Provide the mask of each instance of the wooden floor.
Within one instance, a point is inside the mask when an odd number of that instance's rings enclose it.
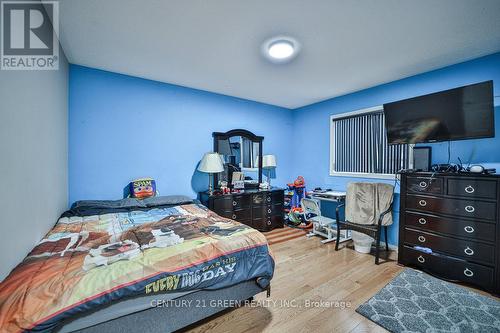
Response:
[[[289,227],[285,225],[283,228],[276,228],[271,231],[267,232],[263,232],[269,244],[272,245],[279,243],[285,242],[297,238],[302,238],[310,231],[308,230]]]
[[[334,249],[335,243],[321,244],[319,238],[315,237],[307,239],[306,236],[281,243],[270,245],[276,261],[275,275],[272,281],[272,294],[268,300],[263,292],[255,297],[256,304],[261,306],[243,307],[229,311],[188,330],[188,332],[315,332],[387,332],[383,329],[355,312],[356,308],[375,294],[403,269],[393,260],[375,265],[373,256],[358,253],[350,248],[341,249],[337,253]],[[343,309],[318,305],[306,308],[306,301],[349,302],[350,306]],[[268,306],[264,306],[262,302],[269,302]]]

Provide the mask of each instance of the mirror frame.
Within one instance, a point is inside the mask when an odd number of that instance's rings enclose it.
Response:
[[[251,132],[247,130],[241,129],[234,129],[227,132],[212,132],[213,140],[213,152],[219,152],[219,146],[218,144],[219,140],[227,140],[231,137],[238,136],[244,137],[254,142],[257,142],[259,146],[258,151],[259,162],[258,169],[259,184],[262,183],[262,143],[265,137],[261,136],[258,136]],[[219,174],[214,174],[214,184],[216,188],[218,188]]]

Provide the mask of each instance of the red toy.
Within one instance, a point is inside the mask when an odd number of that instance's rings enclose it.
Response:
[[[305,181],[303,177],[302,176],[298,176],[296,180],[292,183],[287,184],[289,189],[289,190],[293,191],[293,194],[291,202],[291,207],[292,211],[297,211],[297,210],[301,211],[301,199],[305,197],[306,190],[305,189]]]
[[[298,176],[296,180],[292,183],[287,184],[288,190],[293,192],[290,204],[290,211],[288,215],[288,220],[294,227],[304,229],[308,229],[312,227],[312,223],[306,223],[303,217],[303,210],[301,206],[301,200],[305,197],[306,191],[304,178],[302,176]]]

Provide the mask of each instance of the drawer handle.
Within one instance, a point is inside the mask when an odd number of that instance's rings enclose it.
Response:
[[[422,188],[426,188],[428,186],[427,182],[423,181],[422,180],[419,184],[420,187]]]
[[[469,205],[465,207],[465,211],[469,213],[471,213],[475,211],[475,208],[473,206]]]
[[[425,258],[422,256],[420,256],[416,259],[421,263],[425,263]]]
[[[270,214],[271,213],[271,209],[269,209],[266,211]]]
[[[476,230],[471,226],[467,226],[463,228],[465,229],[464,230],[468,233],[472,233]]]
[[[474,275],[473,271],[469,270],[471,269],[466,268],[463,273],[464,273],[464,275],[468,277],[472,277]]]
[[[421,234],[418,238],[418,240],[422,243],[424,243],[426,240],[427,239],[423,236]]]
[[[425,218],[419,218],[418,222],[423,225],[425,225],[427,222]]]
[[[464,250],[465,254],[466,254],[470,256],[474,254],[474,251],[469,247],[468,247]]]
[[[420,200],[419,203],[420,206],[425,207],[427,204],[428,203],[424,200]]]
[[[236,206],[237,204],[236,200],[235,202],[234,200],[232,203],[233,206]]]
[[[232,217],[232,219],[236,219],[237,215],[236,217],[236,214],[233,214]]]
[[[473,188],[470,184],[469,186],[465,187],[465,192],[471,194],[472,192],[473,194],[475,190],[474,187]]]

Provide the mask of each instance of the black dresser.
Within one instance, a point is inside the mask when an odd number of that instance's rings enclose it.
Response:
[[[424,173],[403,173],[401,177],[401,191],[399,233],[399,247],[398,262],[403,265],[412,266],[448,280],[465,282],[495,294],[500,295],[500,175],[480,175],[453,173],[440,174]],[[431,248],[433,253],[426,253],[429,251],[421,248]]]
[[[268,231],[277,228],[282,228],[284,225],[284,212],[283,208],[284,200],[284,189],[270,189],[268,190],[246,190],[241,193],[234,193],[222,195],[211,195],[207,192],[200,193],[200,199],[203,205],[221,216],[232,219],[250,226],[261,231]]]

